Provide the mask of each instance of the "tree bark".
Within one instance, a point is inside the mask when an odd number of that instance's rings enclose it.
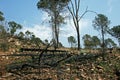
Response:
[[[105,49],[104,36],[104,31],[102,26],[101,29],[102,27],[101,33],[102,31],[102,54],[103,60],[105,60],[105,56],[104,58],[105,53]]]
[[[78,46],[78,50],[80,50],[80,35],[79,28],[78,26],[77,32],[77,36]]]

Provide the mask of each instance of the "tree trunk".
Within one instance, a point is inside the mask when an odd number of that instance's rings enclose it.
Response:
[[[58,39],[59,35],[59,32],[57,22],[57,15],[55,11],[55,19],[54,23],[55,27],[55,39],[56,43],[55,47],[58,48],[59,38]]]
[[[104,31],[102,26],[102,32],[101,30],[102,34],[102,55],[104,61],[105,59],[104,57],[105,53],[105,49],[104,36]]]
[[[77,29],[77,36],[78,46],[78,50],[80,50],[80,38],[79,27]]]
[[[118,39],[118,43],[120,47],[120,39]]]

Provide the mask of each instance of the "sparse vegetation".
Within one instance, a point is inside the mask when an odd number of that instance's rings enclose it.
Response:
[[[120,49],[114,41],[110,38],[104,39],[105,33],[108,33],[114,37],[120,42],[120,25],[112,27],[114,28],[109,29],[108,25],[109,27],[110,22],[107,17],[103,14],[97,14],[97,15],[93,21],[93,25],[96,30],[100,31],[102,36],[102,40],[97,36],[91,36],[90,34],[86,34],[82,37],[84,44],[84,48],[80,47],[80,39],[79,26],[79,22],[81,19],[89,10],[88,11],[86,7],[86,11],[80,16],[79,15],[80,0],[72,0],[74,1],[68,0],[39,0],[37,4],[38,9],[41,9],[48,13],[51,19],[50,18],[50,23],[52,27],[52,31],[53,37],[51,41],[50,42],[46,39],[43,41],[32,32],[31,33],[28,29],[25,33],[21,31],[20,32],[17,30],[21,30],[23,26],[21,24],[17,23],[14,21],[5,22],[5,19],[2,12],[0,10],[0,80],[120,80]],[[61,13],[64,12],[64,8],[68,9],[70,14],[72,15],[73,20],[74,24],[77,34],[77,42],[73,35],[68,37],[67,36],[68,42],[71,46],[71,48],[67,48],[62,45],[65,45],[59,42],[59,38],[59,29],[61,24],[64,23],[64,19],[65,19]],[[77,46],[78,44],[77,49],[76,48],[76,44]]]

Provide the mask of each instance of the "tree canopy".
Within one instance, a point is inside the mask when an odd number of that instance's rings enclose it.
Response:
[[[13,21],[12,21],[8,22],[8,23],[11,35],[15,35],[13,34],[18,30],[16,29],[21,29],[23,27],[21,25]]]
[[[109,39],[105,39],[105,47],[108,48],[116,47],[116,44],[115,43],[112,39],[108,38]]]
[[[118,26],[115,26],[108,31],[109,33],[110,34],[117,39],[118,39],[119,45],[120,47],[120,25],[116,25]]]
[[[75,43],[76,45],[76,40],[73,36],[69,36],[68,38],[68,42],[71,46],[72,48]]]
[[[39,0],[37,4],[37,8],[42,10],[48,13],[51,18],[51,20],[49,21],[52,25],[52,34],[53,38],[55,41],[54,45],[55,44],[56,44],[55,47],[58,47],[59,41],[59,31],[60,29],[59,28],[60,24],[64,23],[64,17],[59,13],[62,13],[64,9],[69,1],[70,0]]]
[[[3,21],[4,19],[3,14],[0,10],[0,21]]]
[[[108,27],[110,23],[110,19],[109,21],[108,18],[103,14],[98,14],[93,21],[93,27],[97,30],[99,31],[100,29],[101,33],[105,34],[107,31]]]

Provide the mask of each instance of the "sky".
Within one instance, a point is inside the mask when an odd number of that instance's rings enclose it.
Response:
[[[48,14],[41,10],[38,10],[36,5],[39,0],[0,0],[0,12],[1,10],[4,14],[5,19],[8,23],[10,21],[14,21],[22,25],[23,27],[22,31],[24,32],[28,30],[32,32],[38,37],[44,41],[46,39],[48,39],[50,41],[52,38],[51,27],[52,26],[48,24],[48,22],[50,19],[48,16]],[[119,11],[120,5],[119,6],[120,0],[81,0],[80,7],[80,11],[79,15],[81,15],[85,10],[87,6],[89,11],[90,10],[91,10],[96,12],[102,14],[106,15],[111,22],[111,24],[109,26],[110,28],[117,25],[120,25],[120,9]],[[100,39],[101,33],[95,30],[94,29],[92,25],[92,21],[93,21],[96,15],[93,13],[88,12],[83,18],[82,18],[79,24],[80,24],[80,30],[81,46],[83,46],[83,44],[82,37],[86,34],[88,34],[92,36],[98,36]],[[67,18],[66,21],[67,22],[66,24],[61,26],[60,29],[60,38],[59,36],[60,41],[65,47],[69,47],[69,43],[68,42],[67,37],[72,36],[74,36],[76,39],[76,32],[71,18]],[[111,37],[110,35],[106,35],[106,38]],[[113,40],[117,43],[116,39],[112,37]]]

